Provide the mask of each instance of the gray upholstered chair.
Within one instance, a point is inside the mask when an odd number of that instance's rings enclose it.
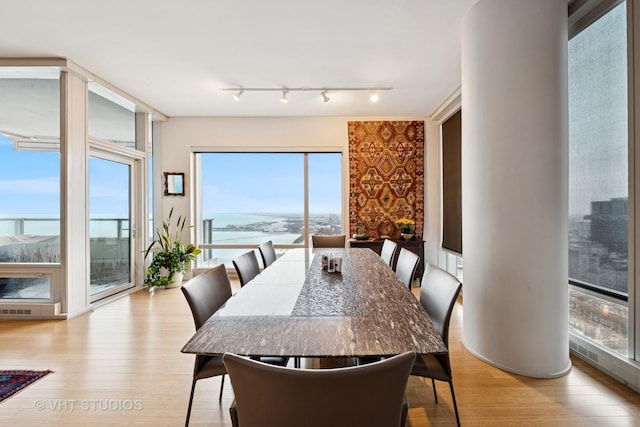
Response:
[[[267,242],[260,244],[258,248],[261,256],[264,268],[269,266],[276,261],[277,257],[272,241],[267,241]]]
[[[420,259],[418,255],[404,248],[400,248],[395,270],[397,275],[408,288],[411,289],[411,285],[417,269]]]
[[[312,235],[312,248],[344,248],[345,246],[346,237],[343,233],[342,235]]]
[[[191,279],[181,288],[192,312],[196,331],[232,296],[232,290],[225,266],[221,264]],[[188,426],[196,382],[201,379],[222,375],[219,398],[221,401],[226,371],[221,356],[210,356],[196,355],[191,389],[185,425]]]
[[[427,263],[422,280],[420,295],[420,302],[429,316],[448,349],[449,327],[450,319],[455,302],[462,286],[456,277],[443,270]],[[438,402],[436,390],[435,380],[449,382],[457,423],[461,425],[454,391],[450,359],[448,353],[444,355],[419,355],[416,359],[411,375],[431,378],[435,401]]]
[[[241,288],[250,281],[260,273],[260,269],[256,255],[254,249],[237,257],[232,261],[238,275],[240,282]]]
[[[231,354],[224,354],[223,359],[234,389],[236,402],[230,411],[235,427],[350,427],[357,426],[378,427],[400,426],[402,419],[403,400],[409,374],[416,354],[409,352],[377,362],[361,366],[331,369],[294,369],[271,366]]]
[[[385,238],[381,251],[381,257],[390,267],[395,269],[394,261],[399,247],[394,241]]]

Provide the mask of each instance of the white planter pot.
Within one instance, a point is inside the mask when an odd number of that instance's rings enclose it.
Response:
[[[180,287],[183,281],[184,276],[184,272],[178,271],[180,272],[175,272],[173,276],[173,282],[167,286],[165,287],[167,288],[171,288]],[[170,272],[167,268],[161,266],[160,271],[160,272],[163,277],[168,277]]]
[[[180,287],[182,284],[184,276],[184,272],[175,272],[173,278],[173,283],[167,286],[166,288],[171,288]]]

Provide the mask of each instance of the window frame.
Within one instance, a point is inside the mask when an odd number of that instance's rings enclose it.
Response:
[[[256,249],[257,244],[215,244],[203,243],[202,210],[202,167],[199,154],[212,153],[281,154],[302,154],[304,159],[304,210],[303,214],[304,222],[304,241],[300,244],[273,244],[276,249],[308,248],[311,244],[309,222],[309,169],[308,154],[328,154],[335,153],[341,156],[340,198],[341,226],[343,234],[349,217],[345,215],[345,172],[349,168],[345,163],[348,159],[344,151],[343,147],[335,146],[315,147],[311,148],[305,147],[288,147],[284,148],[276,147],[258,147],[254,146],[240,147],[225,147],[208,146],[204,147],[191,147],[191,170],[193,178],[190,183],[191,191],[195,196],[193,200],[193,236],[199,249]],[[202,267],[203,263],[200,257],[196,262],[196,268]]]
[[[635,122],[640,120],[640,109],[635,108],[635,99],[640,99],[640,85],[636,85],[634,81],[640,81],[640,67],[634,67],[634,57],[640,57],[640,44],[634,23],[640,22],[640,16],[633,0],[571,0],[568,6],[568,24],[570,40],[621,3],[626,2],[627,48],[627,113],[628,127],[627,131],[628,167],[628,251],[627,294],[601,288],[597,285],[568,278],[569,288],[581,290],[587,294],[594,294],[602,298],[628,304],[628,352],[626,357],[569,329],[571,351],[613,376],[637,386],[637,359],[640,354],[640,340],[638,334],[639,328],[636,324],[639,318],[635,313],[640,309],[640,303],[636,298],[636,265],[638,265],[640,252],[636,250],[636,242],[640,242],[635,225],[638,220],[638,210],[636,206],[636,189],[640,190],[640,185],[637,181],[640,174],[635,173],[636,165],[640,165],[640,157],[636,154],[635,143],[639,136],[640,128],[635,126]]]

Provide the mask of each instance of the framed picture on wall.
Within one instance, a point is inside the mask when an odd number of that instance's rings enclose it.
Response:
[[[164,195],[185,196],[184,181],[184,173],[168,172],[164,172]]]

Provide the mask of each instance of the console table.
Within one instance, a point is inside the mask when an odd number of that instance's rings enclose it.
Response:
[[[416,273],[416,278],[421,280],[424,269],[424,240],[418,240],[390,239],[396,243],[400,248],[404,248],[417,254],[420,258],[420,259]],[[384,239],[373,239],[363,240],[349,239],[350,247],[356,248],[360,247],[369,248],[378,254],[381,254]],[[398,253],[392,261],[392,267],[395,271]]]

